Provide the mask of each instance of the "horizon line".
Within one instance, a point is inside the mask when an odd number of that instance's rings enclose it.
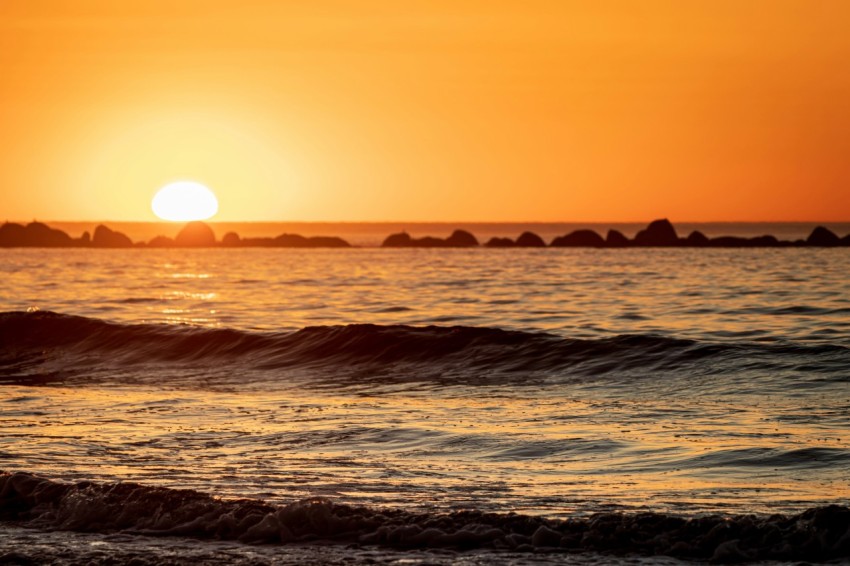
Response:
[[[650,219],[638,220],[609,220],[605,221],[595,220],[590,221],[562,220],[218,220],[210,219],[198,221],[210,224],[366,224],[634,224],[649,223],[655,220],[666,219],[675,224],[809,224],[813,223],[830,224],[841,224],[850,223],[850,219],[840,220],[675,220],[662,216]],[[30,220],[12,220],[4,219],[4,223],[19,223],[26,224],[31,222],[52,223],[119,223],[181,225],[185,224],[191,221],[149,220],[84,219],[80,220],[42,219],[34,218]]]

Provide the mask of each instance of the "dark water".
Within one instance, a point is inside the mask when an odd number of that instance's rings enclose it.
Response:
[[[61,563],[107,563],[108,556],[159,562],[360,563],[675,563],[679,560],[827,560],[850,557],[850,441],[850,255],[844,250],[365,250],[301,252],[294,250],[15,250],[4,252],[0,323],[0,469],[0,555]]]

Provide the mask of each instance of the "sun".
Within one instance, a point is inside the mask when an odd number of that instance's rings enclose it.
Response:
[[[215,215],[218,211],[218,200],[212,191],[202,184],[191,181],[180,181],[168,184],[161,188],[153,198],[151,205],[153,211],[160,219],[172,221],[182,221],[205,220]]]

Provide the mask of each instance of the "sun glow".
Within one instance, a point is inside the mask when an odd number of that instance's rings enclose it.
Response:
[[[205,220],[215,215],[218,211],[218,200],[212,191],[200,183],[189,181],[181,181],[168,184],[160,189],[154,197],[151,204],[153,212],[161,219],[172,221],[182,221]]]

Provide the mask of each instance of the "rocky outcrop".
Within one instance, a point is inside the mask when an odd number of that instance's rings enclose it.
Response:
[[[526,231],[519,236],[516,241],[516,247],[545,247],[545,243],[543,239],[538,235],[530,231]]]
[[[175,247],[174,239],[161,235],[157,236],[147,243],[147,247],[160,248]]]
[[[607,232],[605,243],[606,247],[624,247],[629,246],[630,242],[627,237],[617,230],[612,229]]]
[[[497,248],[514,247],[516,242],[509,238],[497,237],[493,237],[484,245],[487,247],[493,247]]]
[[[69,247],[83,245],[81,241],[72,239],[68,234],[63,231],[51,228],[42,222],[31,222],[25,226],[8,222],[0,226],[0,246],[7,247]]]
[[[817,226],[812,232],[806,240],[806,244],[810,246],[829,247],[837,246],[841,244],[841,240],[838,236],[828,229],[822,226]]]
[[[382,247],[413,247],[413,239],[407,232],[402,232],[389,235],[382,243]]]
[[[458,229],[453,232],[445,241],[445,245],[448,247],[475,247],[480,244],[474,235],[467,231]]]
[[[335,248],[342,247],[350,247],[350,244],[341,238],[320,236],[312,237],[306,237],[296,234],[282,234],[273,239],[273,247],[297,247],[301,248],[306,247],[312,248],[321,247],[331,247]]]
[[[665,219],[659,219],[651,222],[646,229],[639,231],[633,241],[633,245],[638,246],[664,247],[669,246],[675,246],[679,244],[679,239],[673,226],[669,220]]]
[[[699,231],[696,230],[690,233],[687,238],[683,241],[683,245],[694,247],[698,247],[705,246],[709,244],[709,238]]]
[[[228,247],[236,247],[240,245],[242,240],[238,234],[234,232],[227,232],[222,239],[222,245]]]
[[[216,245],[216,241],[214,232],[206,223],[199,221],[193,221],[186,224],[177,235],[175,239],[175,245],[181,247],[212,247]]]
[[[475,247],[479,245],[478,240],[470,232],[463,230],[456,230],[446,239],[428,236],[420,238],[413,238],[405,232],[392,234],[386,238],[382,244],[382,247]]]
[[[551,242],[550,246],[555,247],[601,247],[605,245],[605,241],[597,232],[590,230],[577,230],[569,234],[556,238]]]
[[[104,225],[98,225],[95,229],[92,241],[92,246],[104,248],[118,248],[133,247],[133,242],[129,237],[122,233],[113,230]]]

